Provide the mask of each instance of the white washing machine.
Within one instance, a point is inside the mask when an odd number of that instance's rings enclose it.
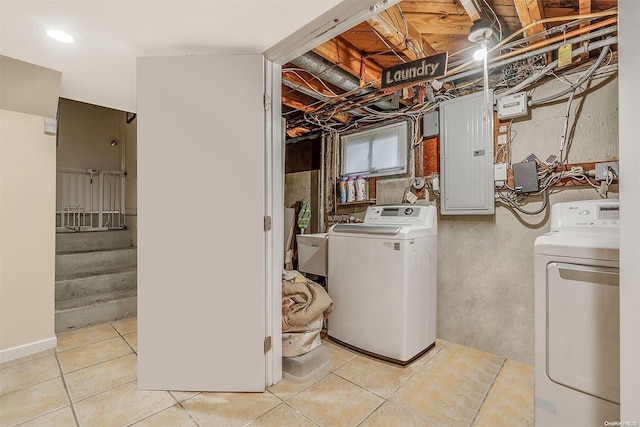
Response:
[[[534,251],[535,353],[535,426],[602,426],[618,420],[620,415],[619,328],[619,206],[618,200],[594,200],[555,204],[551,212],[551,231],[536,239]]]
[[[437,216],[435,206],[395,205],[391,206],[370,206],[367,210],[363,224],[338,224],[331,227],[328,233],[328,291],[335,305],[328,321],[328,334],[330,338],[363,353],[402,365],[408,364],[434,346],[436,338],[437,246]]]

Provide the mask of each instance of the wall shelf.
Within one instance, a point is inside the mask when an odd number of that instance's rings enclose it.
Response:
[[[345,202],[343,203],[339,201],[338,195],[340,194],[339,189],[339,180],[337,180],[338,184],[336,186],[336,197],[335,204],[336,208],[341,208],[372,205],[376,204],[376,177],[372,177],[367,179],[368,189],[367,194],[370,198],[366,200],[359,201]]]
[[[337,203],[337,206],[340,207],[363,205],[372,205],[376,203],[376,199],[368,199],[370,200],[356,201],[348,202],[340,203],[342,202]]]

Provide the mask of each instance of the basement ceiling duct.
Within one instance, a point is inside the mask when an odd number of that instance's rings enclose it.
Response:
[[[369,94],[373,94],[373,92],[366,89],[354,90],[360,87],[360,83],[359,79],[343,70],[314,52],[308,52],[290,62],[296,66],[307,71],[321,79],[329,83],[346,91],[356,90],[350,96],[359,96]],[[381,100],[372,104],[383,110],[395,110],[396,108],[390,100]]]

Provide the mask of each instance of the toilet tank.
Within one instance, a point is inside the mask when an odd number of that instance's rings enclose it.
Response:
[[[302,234],[296,236],[298,252],[298,271],[327,277],[327,255],[328,243],[327,233],[317,233],[315,234]]]

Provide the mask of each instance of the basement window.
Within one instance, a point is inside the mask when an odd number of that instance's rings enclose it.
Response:
[[[376,177],[402,174],[407,172],[408,132],[408,121],[403,121],[366,130],[341,135],[341,176],[361,175],[365,177]]]

